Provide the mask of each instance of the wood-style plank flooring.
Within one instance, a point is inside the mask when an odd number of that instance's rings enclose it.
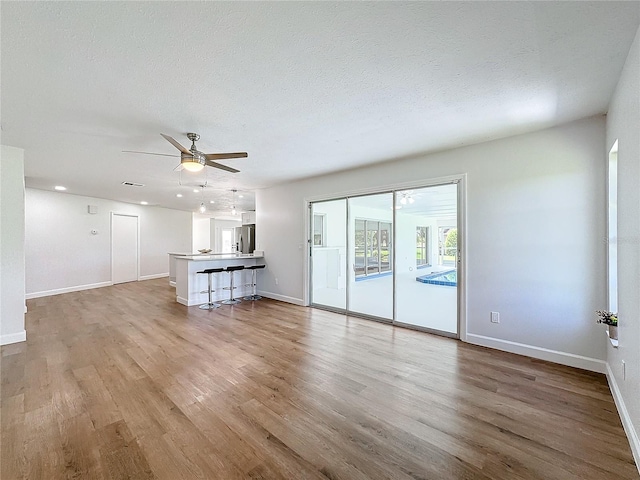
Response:
[[[269,300],[246,303],[209,312],[177,305],[165,278],[37,299],[28,301],[27,342],[1,347],[1,479],[291,479],[496,479],[595,480],[640,478],[604,376],[470,345],[448,339],[368,321]]]

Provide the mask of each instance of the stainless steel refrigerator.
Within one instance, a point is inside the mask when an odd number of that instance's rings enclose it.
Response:
[[[250,224],[248,225],[244,225],[240,227],[235,227],[236,251],[239,253],[248,254],[252,253],[255,249],[255,224]]]

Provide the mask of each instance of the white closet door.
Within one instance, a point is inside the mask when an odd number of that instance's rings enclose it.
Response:
[[[113,284],[129,282],[138,280],[138,217],[134,216],[118,214],[113,213],[112,216],[112,280]]]

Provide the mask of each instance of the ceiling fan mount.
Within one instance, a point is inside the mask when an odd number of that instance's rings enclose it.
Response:
[[[188,150],[173,138],[164,134],[160,135],[180,151],[180,166],[189,171],[197,172],[208,166],[234,173],[238,173],[238,170],[216,162],[213,160],[218,160],[240,158],[245,158],[248,156],[247,152],[217,153],[206,154],[198,150],[195,143],[201,138],[199,134],[190,132],[186,134],[187,138],[193,143]],[[178,156],[156,153],[132,151],[123,151],[127,153],[138,153],[165,156]]]

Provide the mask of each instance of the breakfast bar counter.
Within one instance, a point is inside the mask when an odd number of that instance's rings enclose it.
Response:
[[[263,254],[221,254],[201,255],[175,255],[175,275],[176,297],[177,302],[187,306],[199,305],[208,302],[208,295],[206,291],[208,287],[207,275],[196,272],[211,268],[225,268],[229,266],[242,265],[247,266],[256,265],[258,260],[263,258]],[[229,273],[222,272],[213,275],[213,289],[212,300],[219,301],[229,298],[229,290],[222,290],[229,285]],[[245,286],[251,282],[251,271],[240,270],[234,273],[236,289],[233,296],[239,298],[251,294],[251,286]]]

